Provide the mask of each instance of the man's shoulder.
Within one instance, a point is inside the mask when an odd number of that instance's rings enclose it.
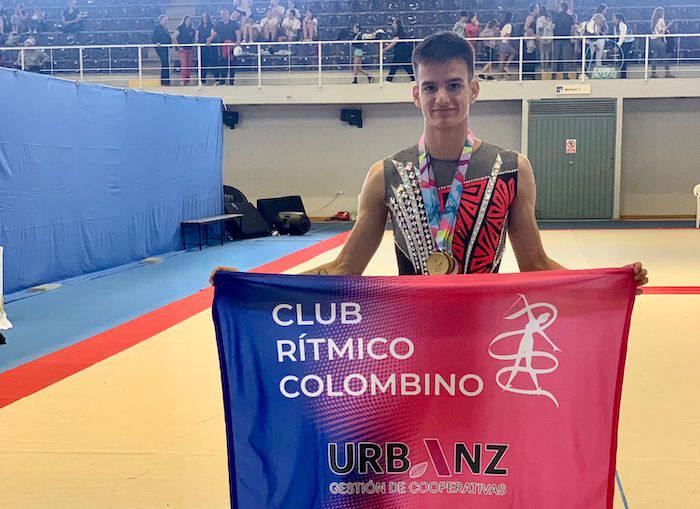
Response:
[[[397,161],[404,162],[413,162],[417,161],[418,155],[418,148],[415,144],[399,151],[394,154],[389,156],[384,159],[385,162]]]
[[[475,153],[482,161],[488,161],[488,164],[496,160],[496,156],[501,156],[501,170],[517,170],[520,156],[518,152],[487,141],[481,140],[481,143]]]

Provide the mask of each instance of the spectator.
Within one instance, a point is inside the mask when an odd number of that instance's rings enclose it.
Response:
[[[554,25],[553,33],[555,37],[566,37],[570,39],[555,39],[553,45],[554,73],[561,71],[565,73],[571,69],[572,52],[573,48],[571,41],[574,29],[575,21],[569,10],[569,6],[566,2],[562,2],[560,6],[560,11],[555,14],[552,18]]]
[[[6,42],[5,40],[4,46],[9,47],[15,47],[19,46],[21,42],[21,38],[20,34],[11,32],[10,31],[7,35]]]
[[[293,0],[288,0],[287,5],[287,9],[286,14],[289,14],[289,11],[294,11],[297,18],[297,19],[301,19],[301,15],[300,11],[296,8],[295,3]]]
[[[0,0],[0,34],[10,33],[9,14],[9,9],[5,8],[3,0]]]
[[[407,42],[400,42],[400,40],[407,39],[404,28],[400,19],[396,18],[392,21],[392,42],[387,45],[384,50],[385,54],[389,50],[393,48],[393,58],[390,64],[390,70],[388,75],[386,81],[391,83],[398,69],[401,68],[405,70],[411,81],[415,81],[412,61],[413,43]]]
[[[286,12],[285,8],[281,5],[279,5],[279,0],[271,0],[268,9],[270,9],[274,11],[275,12],[275,16],[280,20],[284,19]]]
[[[459,20],[455,23],[452,30],[459,35],[466,38],[466,26],[469,22],[469,13],[465,11],[461,11]]]
[[[185,15],[180,24],[176,29],[173,35],[173,43],[178,45],[178,52],[180,63],[181,86],[185,86],[189,85],[194,58],[194,46],[192,46],[196,39],[196,33],[192,25],[192,16]]]
[[[49,60],[49,56],[43,50],[34,48],[35,44],[34,40],[30,37],[24,42],[25,49],[21,52],[17,59],[17,65],[23,70],[31,72],[40,73],[45,63]]]
[[[536,21],[539,15],[540,8],[538,4],[534,3],[530,5],[528,14],[526,17],[524,25],[524,36],[532,38],[525,41],[525,53],[523,56],[523,78],[531,80],[536,78],[535,72],[537,56],[537,42],[534,38],[536,35]]]
[[[606,13],[607,15],[608,6],[604,3],[600,3],[596,10],[596,14],[600,14],[602,15],[605,20],[606,18]]]
[[[75,0],[67,0],[67,8],[63,10],[61,19],[63,32],[68,33],[78,33],[82,28],[82,15],[78,9],[77,9]]]
[[[499,53],[501,78],[506,78],[509,73],[508,65],[512,60],[516,53],[511,43],[513,13],[508,10],[505,14],[500,26],[500,34]]]
[[[318,19],[313,16],[313,12],[309,9],[307,9],[303,23],[303,40],[309,41],[318,40]]]
[[[548,9],[544,6],[540,6],[540,13],[536,23],[536,34],[539,39],[541,70],[548,73],[552,71],[553,40],[551,38],[554,34],[554,23]]]
[[[606,39],[603,37],[597,38],[594,36],[604,36],[607,31],[607,25],[604,16],[600,12],[596,12],[593,16],[586,24],[585,29],[586,36],[592,37],[587,40],[590,50],[589,71],[593,70],[593,62],[595,58],[595,66],[599,68],[602,64],[602,60]]]
[[[253,19],[249,16],[242,16],[241,25],[241,37],[240,39],[242,43],[253,43],[257,40],[259,29],[259,25],[255,23]]]
[[[251,4],[250,0],[233,0],[233,11],[240,11],[241,15],[245,15],[246,17],[250,18],[252,14]]]
[[[484,30],[480,33],[479,37],[484,38],[490,38],[483,43],[486,51],[485,58],[485,63],[479,76],[480,79],[493,80],[494,78],[491,74],[492,66],[493,62],[498,62],[499,58],[498,53],[498,49],[500,36],[500,32],[498,20],[494,19],[489,22]]]
[[[469,41],[471,45],[475,55],[477,55],[476,47],[477,47],[476,41],[474,39],[479,36],[479,23],[477,14],[473,12],[469,12],[467,16],[468,20],[467,24],[465,26],[465,36]]]
[[[34,34],[42,33],[47,31],[47,25],[45,19],[45,14],[43,10],[36,8],[29,22],[30,32]]]
[[[296,41],[298,37],[301,30],[301,22],[296,15],[297,9],[289,9],[287,12],[287,16],[282,23],[282,27],[285,33],[284,40],[289,41]]]
[[[226,8],[220,9],[220,22],[215,25],[207,42],[209,43],[214,42],[221,44],[218,54],[221,66],[219,68],[217,84],[222,85],[226,85],[228,79],[228,84],[233,85],[235,78],[235,62],[234,49],[239,42],[240,32],[240,24],[236,21],[231,21],[231,16]]]
[[[666,35],[672,23],[666,24],[664,17],[666,11],[661,7],[656,7],[652,14],[651,27],[652,34],[650,43],[653,55],[652,64],[652,70],[651,77],[656,79],[656,69],[659,62],[663,63],[666,72],[664,77],[669,78],[675,77],[670,73],[669,66]]]
[[[23,34],[29,32],[29,17],[26,9],[22,3],[18,3],[15,8],[15,13],[11,16],[10,21],[11,26],[14,33]]]
[[[208,39],[211,35],[214,26],[210,14],[206,12],[202,14],[199,26],[196,33],[196,40],[198,44],[205,44],[207,45],[201,48],[201,79],[203,83],[206,83],[207,73],[212,73],[216,79],[217,73],[216,69],[217,63],[217,58],[216,56],[217,50],[209,45]]]
[[[278,38],[278,33],[280,22],[275,10],[269,9],[266,15],[266,17],[261,20],[260,25],[260,29],[263,39],[268,42],[277,42]]]
[[[0,12],[0,39],[4,39],[5,34],[10,31],[6,17]],[[4,43],[0,40],[0,44]],[[2,6],[2,4],[0,4],[0,9]]]
[[[152,41],[156,46],[155,50],[161,62],[161,74],[160,78],[161,86],[170,86],[170,73],[169,50],[169,46],[161,46],[171,44],[172,40],[170,33],[166,27],[168,20],[168,16],[163,14],[158,17],[158,22],[154,28],[152,36]]]
[[[358,84],[357,78],[360,73],[367,77],[369,83],[373,83],[373,78],[363,69],[362,64],[364,53],[364,44],[358,41],[374,38],[371,34],[363,34],[360,24],[355,24],[352,30],[354,42],[351,44],[351,48],[353,57],[352,69],[353,77],[353,84]]]
[[[622,63],[620,67],[620,77],[623,79],[627,78],[627,67],[628,63],[631,59],[631,55],[634,39],[631,35],[631,31],[622,12],[613,14],[614,33],[617,38],[617,43],[621,51],[621,55]]]

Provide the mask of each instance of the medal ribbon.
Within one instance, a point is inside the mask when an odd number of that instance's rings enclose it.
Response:
[[[425,133],[421,137],[418,143],[419,177],[420,185],[427,218],[432,236],[435,240],[438,251],[446,251],[450,254],[455,231],[456,221],[467,171],[471,157],[474,138],[471,131],[467,131],[467,136],[460,157],[457,168],[443,212],[440,205],[437,187],[429,155],[426,150],[425,143]]]

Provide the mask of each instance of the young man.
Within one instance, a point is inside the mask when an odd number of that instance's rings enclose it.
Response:
[[[498,272],[507,231],[521,271],[565,269],[547,256],[542,245],[535,217],[535,183],[530,161],[521,154],[503,149],[474,137],[469,128],[469,109],[479,95],[479,82],[474,79],[474,54],[467,40],[453,33],[441,33],[429,37],[415,49],[412,61],[418,78],[413,88],[413,100],[424,116],[424,132],[417,144],[377,163],[370,169],[361,192],[358,219],[339,256],[331,262],[310,270],[308,274],[361,275],[380,244],[389,214],[393,229],[399,274],[442,274]],[[635,278],[639,287],[647,283],[646,272],[640,263],[634,263]]]

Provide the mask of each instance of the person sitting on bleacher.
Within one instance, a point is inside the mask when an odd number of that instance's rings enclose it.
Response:
[[[260,21],[260,32],[264,40],[268,42],[277,42],[278,38],[278,33],[280,22],[276,11],[270,8],[267,12],[266,17]]]
[[[277,18],[280,20],[284,19],[286,13],[286,9],[281,5],[279,4],[279,0],[271,0],[268,9],[269,9],[273,10]]]
[[[295,15],[298,19],[301,19],[301,12],[296,7],[294,0],[288,0],[286,14],[290,13],[288,12],[290,11],[294,11]]]
[[[318,40],[318,18],[313,16],[313,12],[309,9],[307,9],[305,17],[303,21],[303,40],[308,41]]]
[[[287,16],[282,23],[282,27],[284,31],[284,36],[280,38],[280,40],[293,41],[297,41],[301,27],[301,22],[296,15],[296,9],[288,9]]]
[[[27,33],[29,29],[28,21],[29,17],[25,8],[22,3],[16,5],[14,14],[10,17],[10,22],[13,32],[21,34]]]
[[[82,27],[82,13],[77,9],[75,0],[67,0],[67,8],[62,13],[62,29],[64,33],[76,33],[80,31]]]
[[[31,72],[40,73],[45,63],[49,60],[49,56],[43,50],[34,48],[35,44],[34,39],[30,38],[24,42],[25,50],[17,57],[17,66],[24,70]]]
[[[36,8],[29,22],[29,32],[33,34],[37,34],[42,33],[47,31],[47,25],[45,19],[45,14],[42,9]]]

